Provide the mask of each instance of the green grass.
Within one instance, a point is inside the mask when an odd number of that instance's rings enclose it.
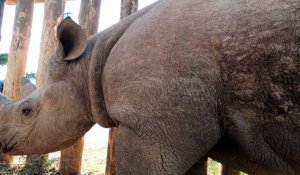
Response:
[[[208,164],[208,175],[218,175],[219,174],[219,170],[220,164],[218,162],[214,161],[211,159],[209,159]]]
[[[211,159],[209,159],[208,162],[208,173],[206,174],[211,175],[219,175],[220,173],[220,168],[221,164]],[[240,175],[248,175],[248,174],[241,172],[240,171]]]

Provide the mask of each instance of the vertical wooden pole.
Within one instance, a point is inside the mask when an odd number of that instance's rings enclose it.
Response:
[[[33,5],[34,1],[30,0],[17,0],[16,7],[14,23],[12,40],[9,54],[8,59],[8,64],[5,82],[4,90],[4,94],[15,100],[19,98],[20,94],[20,82],[21,78],[25,75],[25,71],[27,58],[28,49],[30,40],[33,11],[34,6]],[[8,161],[12,161],[12,156],[3,156],[2,154],[1,158]]]
[[[122,19],[127,16],[128,16],[133,13],[137,11],[138,7],[138,0],[122,0],[121,3],[121,19]]]
[[[116,146],[118,135],[118,129],[116,128],[110,128],[109,131],[109,137],[107,150],[106,167],[105,175],[116,175],[117,168],[116,165]]]
[[[8,66],[6,76],[4,89],[4,93],[8,96],[13,99],[18,99],[20,94],[20,82],[21,78],[25,75],[25,72],[27,57],[31,33],[32,18],[33,12],[33,0],[17,0],[13,31],[12,41],[8,58]]]
[[[61,152],[60,166],[59,169],[60,174],[65,175],[71,175],[80,174],[81,170],[82,155],[84,143],[84,139],[82,136],[76,143],[70,147],[62,151]]]
[[[111,128],[109,131],[109,138],[107,151],[106,168],[105,174],[108,175],[116,175],[117,170],[116,159],[116,145],[118,137],[118,129],[116,128]],[[138,0],[122,0],[121,3],[121,14],[120,18],[122,19],[138,10]]]
[[[2,23],[3,19],[4,5],[5,0],[0,0],[0,42],[1,40],[1,34],[2,32],[1,33],[2,29]]]
[[[96,33],[97,33],[98,29],[100,13],[101,0],[91,0],[87,1],[85,0],[81,0],[81,4],[79,16],[79,25],[83,28],[86,33],[87,36],[90,36]]]
[[[100,12],[101,0],[81,0],[81,6],[79,16],[79,24],[84,30],[87,36],[93,35],[93,34],[97,33],[99,20]],[[72,146],[66,149],[61,152],[60,169],[60,173],[64,175],[65,174],[80,174],[83,149],[84,145],[84,137],[82,137]]]
[[[56,21],[59,16],[63,14],[65,4],[65,0],[45,0],[44,5],[44,16],[42,34],[40,49],[39,61],[38,66],[36,84],[37,86],[41,86],[45,80],[45,76],[47,72],[47,66],[49,58],[53,52],[56,46],[56,40],[54,36],[54,26],[56,25]],[[30,171],[34,169],[38,172],[43,172],[44,170],[44,165],[48,157],[47,153],[46,155],[28,155],[26,158],[26,165],[23,170],[24,172]]]
[[[41,42],[40,48],[40,52],[38,65],[37,74],[36,84],[39,88],[43,83],[44,81],[46,76],[49,58],[54,51],[56,47],[56,40],[54,30],[54,28],[57,22],[57,19],[63,14],[65,6],[65,0],[45,0],[44,5],[44,15],[43,26]]]
[[[220,171],[220,175],[240,175],[240,172],[237,170],[227,166],[222,165],[219,167],[221,167]]]

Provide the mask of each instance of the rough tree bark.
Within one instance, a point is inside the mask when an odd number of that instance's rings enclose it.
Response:
[[[97,33],[98,29],[98,28],[100,13],[101,0],[91,0],[87,1],[85,0],[81,0],[81,4],[79,16],[79,23],[81,27],[85,30],[87,36],[93,35],[93,34]]]
[[[20,94],[20,80],[25,74],[26,62],[31,33],[31,29],[33,10],[33,0],[18,0],[16,5],[16,9],[14,23],[12,40],[9,54],[8,59],[8,67],[6,75],[4,90],[4,94],[8,96],[13,99],[18,99]]]
[[[9,5],[16,5],[17,0],[5,0],[5,3]],[[34,0],[34,3],[42,3],[45,1],[43,0]]]
[[[39,59],[37,73],[36,85],[39,87],[42,85],[45,79],[47,71],[47,67],[49,59],[49,58],[54,51],[56,47],[56,41],[54,32],[54,28],[56,24],[58,18],[63,14],[65,5],[65,0],[45,0],[44,9],[44,18],[42,34]]]
[[[1,33],[2,29],[1,31],[2,27],[3,16],[4,8],[4,4],[5,0],[0,0],[0,42],[1,40],[1,35],[2,31]]]
[[[70,147],[62,151],[61,152],[60,165],[59,170],[60,174],[65,175],[71,175],[80,174],[81,170],[82,155],[84,143],[84,139],[82,136],[76,143]]]
[[[116,169],[117,171],[116,162],[116,145],[118,137],[118,129],[116,128],[111,128],[109,131],[109,138],[107,152],[106,165],[106,169],[105,174],[108,175],[116,175]],[[120,18],[122,19],[138,10],[138,0],[122,0],[121,3],[121,13]]]
[[[81,0],[81,6],[79,16],[79,25],[84,29],[87,36],[88,36],[92,35],[96,33],[98,29],[99,18],[100,14],[100,10],[101,0]],[[79,174],[81,170],[81,165],[83,148],[84,144],[84,137],[82,137],[72,146],[66,149],[61,152],[60,169],[60,173],[64,175],[65,174]]]
[[[19,98],[20,94],[20,82],[21,78],[25,75],[26,62],[31,33],[31,28],[33,12],[33,2],[35,1],[29,0],[18,0],[16,4],[16,8],[14,22],[12,41],[8,58],[8,66],[5,81],[4,94],[15,100]],[[12,156],[7,156],[1,155],[2,160],[12,161]]]
[[[105,175],[116,175],[116,168],[117,170],[116,163],[116,146],[118,135],[118,129],[116,128],[110,128],[109,131],[109,137],[107,150],[106,167]]]
[[[121,19],[122,19],[127,16],[128,16],[133,13],[137,11],[138,7],[138,0],[122,0],[121,3]]]
[[[240,175],[240,172],[237,170],[227,166],[221,165],[220,175]]]
[[[57,18],[63,14],[65,5],[65,0],[45,0],[44,5],[44,15],[42,35],[40,49],[39,61],[38,65],[37,74],[36,85],[39,87],[43,84],[47,70],[47,66],[49,58],[53,52],[56,46],[56,40],[54,36],[54,27],[56,24]],[[27,156],[26,161],[26,166],[25,166],[23,171],[27,171],[28,168],[29,172],[33,167],[39,172],[43,172],[44,165],[48,157],[47,153],[46,155],[31,155]]]

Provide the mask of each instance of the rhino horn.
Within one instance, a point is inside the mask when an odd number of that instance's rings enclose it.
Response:
[[[0,108],[3,108],[1,107],[8,103],[12,101],[9,97],[7,97],[1,93],[0,94]]]
[[[21,90],[20,88],[21,94],[21,98],[23,98],[33,92],[37,87],[30,81],[24,77],[21,79]]]

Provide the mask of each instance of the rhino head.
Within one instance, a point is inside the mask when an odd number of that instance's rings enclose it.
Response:
[[[0,117],[0,141],[3,151],[9,153],[17,155],[38,153],[38,154],[50,152],[63,149],[69,146],[73,143],[92,127],[95,122],[91,110],[91,101],[88,95],[93,91],[88,86],[88,74],[89,60],[87,48],[87,39],[83,30],[74,22],[68,18],[61,22],[57,28],[57,47],[50,59],[45,82],[41,87],[35,88],[30,82],[23,80],[21,91],[21,100],[13,101],[2,95],[0,97],[1,102]]]

